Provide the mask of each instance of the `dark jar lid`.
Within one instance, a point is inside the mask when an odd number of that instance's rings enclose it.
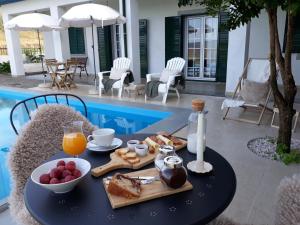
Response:
[[[169,156],[165,158],[164,161],[164,165],[167,167],[172,169],[177,168],[181,168],[183,166],[183,162],[182,158],[181,158],[177,156]]]

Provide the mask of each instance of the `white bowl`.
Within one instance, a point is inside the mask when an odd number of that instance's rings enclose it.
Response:
[[[86,160],[79,158],[63,158],[59,159],[53,160],[43,164],[35,169],[32,173],[31,176],[32,181],[37,184],[56,193],[65,193],[70,191],[81,181],[83,177],[87,175],[91,168],[91,164]],[[81,175],[80,177],[75,179],[68,182],[56,184],[43,184],[39,182],[39,179],[41,175],[46,173],[50,173],[51,169],[56,168],[57,162],[61,160],[64,160],[66,163],[70,161],[74,161],[76,164],[76,168],[81,171]]]
[[[148,145],[144,144],[139,144],[135,146],[135,152],[138,154],[136,155],[142,156],[146,156],[148,153]]]
[[[135,151],[135,146],[141,142],[138,140],[130,140],[127,142],[127,146],[130,152],[131,151]]]

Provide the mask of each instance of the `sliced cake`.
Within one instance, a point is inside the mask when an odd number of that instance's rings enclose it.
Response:
[[[109,183],[108,188],[107,187],[108,192],[114,195],[126,197],[124,198],[131,198],[140,197],[141,191],[141,184],[139,181],[139,180],[131,178],[125,175],[118,173],[116,174],[115,174]]]

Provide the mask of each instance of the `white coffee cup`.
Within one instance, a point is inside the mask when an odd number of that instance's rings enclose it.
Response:
[[[100,128],[102,129],[98,129],[92,132],[92,135],[89,135],[87,138],[88,141],[90,141],[94,140],[95,144],[101,146],[111,146],[115,135],[115,131],[114,129],[106,128]]]

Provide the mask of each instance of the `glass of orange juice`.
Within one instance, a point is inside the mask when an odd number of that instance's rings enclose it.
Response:
[[[65,153],[73,156],[78,157],[78,155],[82,154],[86,148],[87,140],[82,131],[83,121],[75,121],[70,123],[63,127],[64,129],[63,145],[63,149]]]

